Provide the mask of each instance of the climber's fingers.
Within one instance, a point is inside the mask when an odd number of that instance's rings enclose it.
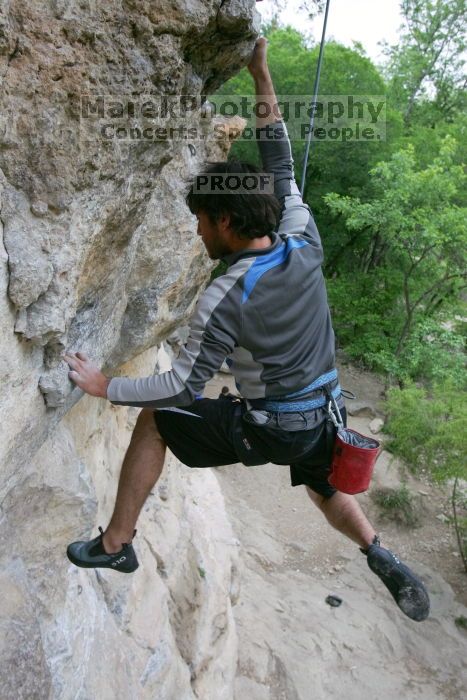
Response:
[[[90,358],[86,353],[82,352],[73,353],[65,353],[63,357],[67,361],[70,366],[74,367],[81,366],[85,363],[90,363]]]
[[[72,353],[67,353],[62,356],[67,363],[72,369],[77,369],[80,367],[81,363],[80,359],[78,358],[76,354]]]
[[[79,372],[81,369],[81,363],[78,358],[76,354],[65,354],[64,357],[65,360],[71,369],[68,373],[69,379],[79,386],[80,384],[80,376]]]

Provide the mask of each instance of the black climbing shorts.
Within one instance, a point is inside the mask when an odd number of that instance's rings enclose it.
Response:
[[[249,412],[244,402],[236,402],[223,399],[198,399],[188,407],[158,409],[153,413],[160,434],[173,454],[186,466],[196,468],[212,467],[240,463],[250,466],[270,463],[290,465],[291,486],[307,485],[315,492],[327,498],[331,497],[336,491],[328,482],[330,470],[330,441],[326,434],[326,409],[318,409],[304,413],[285,414],[258,412]],[[345,422],[345,407],[341,411]],[[259,418],[263,424],[255,422]]]

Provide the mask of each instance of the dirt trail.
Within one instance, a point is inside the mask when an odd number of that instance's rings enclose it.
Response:
[[[231,521],[241,544],[243,568],[242,591],[235,610],[240,652],[235,700],[315,700],[377,698],[381,700],[436,700],[459,700],[466,696],[467,676],[465,664],[467,633],[455,625],[455,618],[467,614],[466,580],[450,526],[435,517],[449,509],[447,494],[421,481],[408,479],[408,488],[418,496],[420,515],[419,527],[410,530],[380,517],[379,511],[367,493],[358,497],[361,504],[386,543],[420,574],[429,588],[432,604],[431,618],[422,623],[412,622],[401,613],[384,587],[368,568],[365,559],[356,546],[330,527],[310,501],[303,487],[291,488],[287,467],[272,464],[257,467],[229,466],[214,469],[222,489]],[[341,367],[341,384],[358,395],[361,410],[365,413],[364,404],[377,411],[383,388],[377,379],[352,367]],[[384,452],[378,461],[372,488],[399,483],[400,479],[396,463]],[[216,397],[224,384],[234,389],[231,377],[220,374],[209,386],[206,395]],[[350,426],[367,433],[371,414],[350,418]],[[330,592],[343,598],[341,607],[331,608],[324,602]]]

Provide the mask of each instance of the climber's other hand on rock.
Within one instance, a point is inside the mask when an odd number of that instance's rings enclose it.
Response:
[[[69,378],[80,388],[86,393],[92,396],[98,397],[107,398],[107,390],[110,380],[99,369],[96,365],[94,365],[86,354],[81,352],[75,353],[64,353],[63,358],[68,364],[71,370],[68,374]]]

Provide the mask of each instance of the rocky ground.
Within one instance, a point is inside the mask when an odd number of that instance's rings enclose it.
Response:
[[[250,468],[239,465],[214,469],[226,501],[227,511],[241,544],[243,572],[240,599],[234,610],[239,637],[239,658],[235,700],[325,700],[344,697],[351,700],[364,696],[381,700],[456,699],[464,697],[467,680],[465,669],[466,632],[455,624],[456,617],[467,616],[467,581],[457,549],[453,530],[441,515],[450,516],[449,493],[427,482],[406,475],[408,487],[415,497],[418,525],[410,528],[386,518],[370,494],[376,488],[399,485],[401,478],[400,466],[384,451],[379,459],[370,492],[357,497],[387,545],[421,575],[431,594],[432,610],[428,621],[416,623],[403,616],[380,581],[372,574],[357,547],[329,527],[302,487],[290,488],[288,468],[272,464]],[[341,368],[341,385],[357,394],[349,425],[368,434],[373,414],[379,415],[383,387],[376,378],[349,366]],[[231,378],[220,374],[209,387],[208,395],[216,396],[225,383],[233,389]],[[341,606],[333,609],[324,600],[332,592],[344,600]]]

